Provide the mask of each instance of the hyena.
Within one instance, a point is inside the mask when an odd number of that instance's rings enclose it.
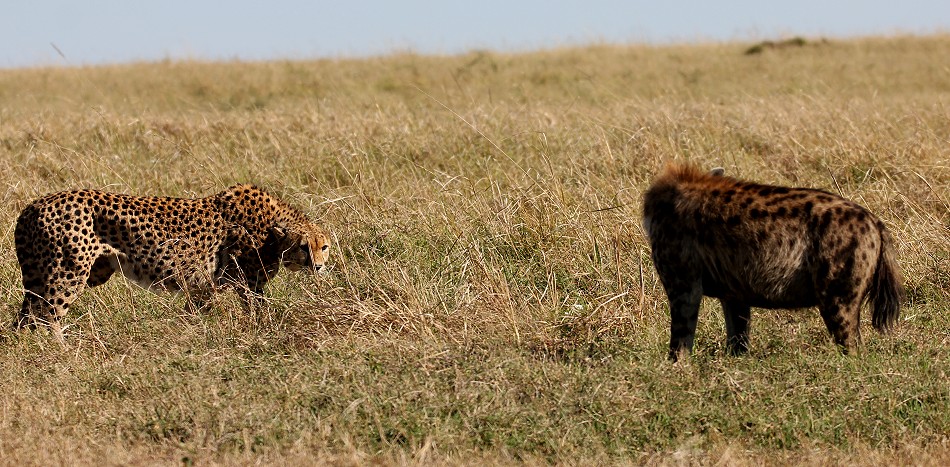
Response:
[[[643,198],[644,227],[649,238],[654,263],[669,300],[671,317],[669,358],[673,360],[692,349],[702,295],[719,298],[724,313],[728,350],[735,355],[748,351],[750,308],[801,308],[817,306],[830,334],[845,354],[860,343],[859,324],[860,305],[866,300],[872,304],[872,325],[881,332],[889,330],[898,318],[903,292],[890,236],[882,222],[862,206],[830,193],[814,189],[761,185],[724,176],[721,168],[705,173],[687,165],[671,164],[655,180]]]

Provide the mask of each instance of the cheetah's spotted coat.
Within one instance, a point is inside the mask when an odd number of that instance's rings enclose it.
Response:
[[[36,321],[50,323],[58,339],[62,340],[59,322],[85,287],[102,285],[117,271],[150,290],[187,291],[189,306],[200,307],[211,292],[221,287],[234,287],[248,305],[282,264],[292,270],[306,268],[315,271],[322,268],[327,258],[329,245],[327,235],[298,210],[252,185],[237,185],[209,197],[197,199],[142,197],[91,190],[70,191],[51,194],[34,201],[21,212],[15,228],[16,251],[21,268],[25,295],[16,328]]]

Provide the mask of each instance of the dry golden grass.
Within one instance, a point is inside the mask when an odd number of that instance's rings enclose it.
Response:
[[[514,55],[480,52],[451,57],[394,56],[374,59],[260,63],[162,63],[107,67],[0,71],[0,155],[7,166],[1,177],[0,293],[11,321],[22,297],[11,235],[17,212],[33,198],[57,190],[88,186],[138,194],[200,196],[241,180],[260,184],[301,207],[332,231],[337,243],[329,274],[318,278],[284,273],[268,290],[268,311],[246,314],[228,294],[203,316],[184,313],[182,296],[148,294],[120,278],[85,293],[68,318],[69,348],[62,351],[46,333],[4,333],[0,353],[0,459],[11,464],[72,464],[433,463],[866,464],[950,463],[950,247],[950,107],[949,36],[823,42],[744,55],[748,44],[647,47],[602,46]],[[877,213],[894,233],[910,297],[894,335],[880,337],[867,325],[861,355],[842,357],[834,349],[815,310],[754,312],[750,355],[727,357],[718,303],[704,303],[694,357],[676,367],[665,361],[669,319],[640,225],[640,196],[659,166],[674,158],[764,182],[824,188],[853,199]]]

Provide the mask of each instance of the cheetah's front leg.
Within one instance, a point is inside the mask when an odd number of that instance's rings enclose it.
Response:
[[[186,299],[184,308],[184,312],[188,314],[197,314],[202,312],[207,309],[210,300],[213,293],[212,291],[204,288],[193,288],[186,291]]]
[[[242,301],[243,307],[246,312],[252,312],[261,309],[264,304],[263,290],[251,287],[243,284],[235,285],[235,289]]]

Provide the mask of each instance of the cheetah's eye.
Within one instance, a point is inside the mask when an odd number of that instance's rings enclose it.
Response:
[[[326,251],[329,247],[329,245],[328,244],[324,244],[321,249],[321,250]]]

